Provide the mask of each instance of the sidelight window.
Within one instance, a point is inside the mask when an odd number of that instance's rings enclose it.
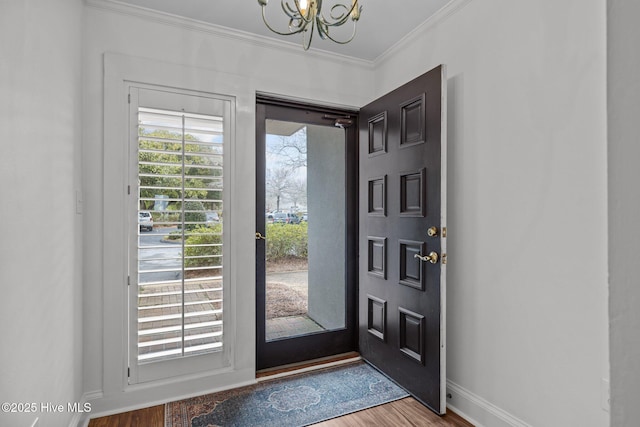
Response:
[[[132,209],[130,213],[136,220],[130,229],[130,364],[134,368],[131,383],[171,376],[189,371],[197,366],[196,359],[225,359],[227,354],[224,337],[226,296],[224,269],[225,261],[225,152],[229,101],[134,88],[131,140],[132,177],[130,189]],[[215,367],[215,363],[203,362],[204,369]]]

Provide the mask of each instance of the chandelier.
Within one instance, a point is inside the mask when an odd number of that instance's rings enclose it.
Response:
[[[339,44],[345,44],[350,42],[355,37],[357,20],[359,20],[362,7],[358,5],[358,0],[353,0],[350,6],[346,4],[338,3],[332,6],[329,12],[329,17],[325,17],[322,11],[322,0],[292,0],[293,5],[289,4],[289,0],[281,0],[281,8],[289,19],[288,32],[276,31],[267,21],[265,11],[268,0],[257,0],[262,8],[262,17],[265,24],[272,32],[281,35],[292,35],[302,33],[304,50],[308,50],[311,44],[314,28],[316,28],[321,39],[328,39]],[[329,31],[331,27],[337,27],[346,23],[350,18],[353,22],[353,31],[350,37],[345,40],[339,40],[330,35]]]

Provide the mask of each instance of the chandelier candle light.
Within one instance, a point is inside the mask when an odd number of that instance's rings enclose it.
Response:
[[[282,9],[289,19],[288,32],[283,32],[275,30],[267,21],[265,12],[268,0],[257,0],[262,8],[262,15],[265,25],[273,32],[280,35],[292,35],[302,33],[303,37],[303,46],[305,50],[309,49],[312,39],[315,26],[321,39],[328,39],[339,44],[345,44],[350,42],[355,37],[357,20],[359,20],[362,7],[358,5],[358,0],[352,0],[351,5],[339,3],[332,6],[330,10],[328,19],[322,13],[322,0],[292,0],[293,6],[289,3],[289,0],[281,0]],[[346,23],[350,18],[353,22],[353,32],[350,38],[346,40],[338,40],[329,35],[329,31],[330,27],[337,27]]]

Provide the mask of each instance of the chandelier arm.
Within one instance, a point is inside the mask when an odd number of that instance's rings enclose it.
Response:
[[[318,17],[317,22],[318,32],[321,39],[327,39],[327,38],[331,39],[331,37],[329,37],[328,31],[329,27],[319,18]]]
[[[337,40],[329,35],[328,31],[324,33],[326,37],[327,38],[335,43],[340,44],[346,44],[352,41],[355,37],[357,31],[357,27],[354,22],[354,24],[353,31],[351,37],[348,39],[344,41]]]
[[[265,7],[263,5],[262,10],[262,15],[263,21],[269,30],[279,35],[281,35],[285,36],[297,34],[303,31],[304,31],[305,28],[303,27],[293,32],[282,32],[275,29],[270,26],[266,19]]]
[[[348,15],[347,18],[342,20],[343,21],[336,21],[334,22],[326,20],[326,17],[325,19],[323,15],[322,17],[318,18],[328,27],[335,27],[340,26],[346,23],[348,19]]]
[[[337,25],[341,25],[345,23],[348,19],[353,8],[349,9],[343,4],[335,4],[330,10],[329,16],[330,16],[334,23],[329,26]],[[344,11],[336,16],[333,12],[337,9],[344,9]],[[323,19],[328,22],[324,17],[323,15]]]
[[[322,16],[322,20],[324,24],[330,27],[334,26],[338,26],[342,25],[348,21],[357,6],[357,1],[349,8],[343,4],[336,4],[331,8],[330,13],[331,21],[324,17],[324,15]],[[334,10],[340,8],[344,9],[344,12],[336,16],[334,14]],[[353,20],[356,21],[360,18]]]
[[[296,19],[298,14],[289,4],[289,3],[282,0],[281,3],[281,7],[284,13],[291,19]]]
[[[298,19],[290,19],[288,26],[289,30],[289,34],[297,34],[301,32],[306,30],[308,23],[305,22]]]
[[[315,24],[315,21],[312,21],[311,26],[311,28],[309,32],[309,37],[305,44],[305,40],[307,32],[303,33],[303,47],[305,51],[309,50],[313,37]]]

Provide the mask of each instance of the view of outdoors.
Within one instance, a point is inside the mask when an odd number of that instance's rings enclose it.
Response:
[[[138,162],[139,196],[137,242],[138,338],[138,362],[152,361],[220,350],[223,344],[222,305],[223,288],[222,263],[223,207],[222,203],[223,181],[223,118],[139,107],[138,146]]]
[[[331,186],[331,179],[322,178],[328,170],[318,170],[319,156],[335,145],[340,153],[344,152],[344,132],[340,129],[273,120],[267,120],[265,193],[266,249],[266,340],[272,340],[332,329],[336,326],[322,320],[331,304],[324,301],[333,287],[324,281],[332,280],[322,273],[313,274],[313,267],[324,268],[321,258],[332,259],[318,250],[322,242],[321,233],[328,237],[334,228],[339,230],[344,220],[344,208],[333,212],[332,205],[324,202],[321,192],[335,193],[339,199],[341,189],[337,193]],[[321,226],[336,215],[343,218],[328,229]],[[323,203],[329,212],[323,212]],[[327,246],[321,249],[334,250]],[[323,214],[319,218],[314,214]],[[310,159],[314,164],[307,164]]]
[[[267,135],[266,146],[265,206],[266,234],[267,238],[265,255],[267,263],[266,292],[266,315],[267,339],[282,338],[300,333],[300,327],[306,326],[312,330],[323,330],[308,318],[308,238],[307,227],[308,215],[306,207],[307,203],[307,149],[306,126],[294,124],[292,126],[283,126],[290,135]],[[267,121],[276,126],[284,122]]]

